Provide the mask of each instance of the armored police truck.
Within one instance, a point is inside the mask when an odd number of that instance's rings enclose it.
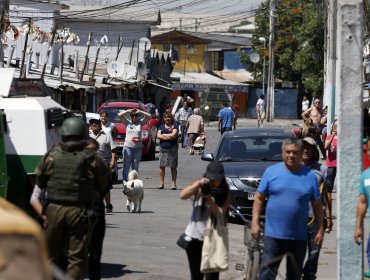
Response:
[[[0,133],[0,195],[23,209],[27,209],[34,182],[34,173],[36,167],[45,153],[55,144],[60,141],[59,127],[61,126],[65,116],[66,109],[51,98],[49,91],[42,79],[19,79],[13,78],[14,73],[13,69],[0,69],[0,75],[2,79],[0,87],[0,114],[1,118]]]

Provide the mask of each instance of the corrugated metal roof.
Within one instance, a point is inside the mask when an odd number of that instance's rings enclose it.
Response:
[[[242,83],[254,81],[254,79],[253,75],[249,72],[245,70],[223,70],[221,71],[213,71],[213,73],[220,77],[220,78],[233,81],[235,82]]]

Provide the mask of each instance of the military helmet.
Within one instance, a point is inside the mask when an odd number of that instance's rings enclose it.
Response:
[[[86,124],[80,119],[75,117],[72,117],[65,119],[61,127],[60,132],[62,136],[76,136],[82,138],[86,138],[87,134]]]

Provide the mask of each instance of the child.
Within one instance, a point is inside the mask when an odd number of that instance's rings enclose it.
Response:
[[[370,167],[361,173],[360,185],[360,189],[359,187],[360,194],[357,206],[356,225],[354,237],[355,242],[360,245],[363,240],[363,229],[362,225],[365,214],[368,207],[370,182]],[[367,255],[368,262],[368,266],[370,269],[370,234],[369,234],[366,251]],[[367,142],[367,155],[370,159],[370,139]],[[370,271],[366,271],[368,272],[364,272],[364,277],[370,278]]]

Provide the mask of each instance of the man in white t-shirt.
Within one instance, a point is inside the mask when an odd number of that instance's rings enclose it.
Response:
[[[262,94],[258,100],[256,104],[256,110],[258,122],[258,127],[263,127],[263,122],[265,118],[265,106],[264,95]]]
[[[309,107],[309,101],[306,96],[303,96],[302,105],[302,113],[306,111]]]

